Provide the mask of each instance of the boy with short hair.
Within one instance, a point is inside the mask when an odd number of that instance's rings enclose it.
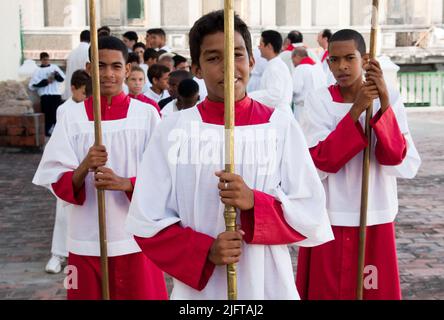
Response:
[[[290,114],[292,113],[291,108],[293,93],[291,74],[287,67],[279,55],[282,45],[282,37],[277,31],[271,30],[267,30],[263,32],[262,31],[259,49],[260,49],[262,57],[266,59],[268,62],[262,76],[259,90],[251,92],[249,95],[254,99],[271,107],[282,109]]]
[[[152,86],[143,94],[145,95],[158,103],[161,100],[169,97],[168,88],[168,80],[170,72],[169,68],[163,65],[159,64],[154,64],[149,68],[148,73],[148,78]]]
[[[399,300],[401,296],[396,250],[394,221],[398,211],[397,188],[396,178],[412,178],[416,175],[421,161],[410,134],[402,98],[396,90],[388,89],[385,83],[380,65],[376,60],[369,60],[363,36],[355,30],[340,30],[332,36],[329,46],[329,65],[337,81],[336,85],[309,94],[305,102],[306,109],[302,123],[312,157],[321,175],[327,195],[327,208],[335,237],[335,241],[312,249],[300,248],[298,262],[297,285],[303,299],[317,300],[324,299],[331,300],[356,299],[357,274],[362,176],[363,152],[368,143],[363,130],[365,122],[365,112],[373,102],[374,107],[371,125],[373,129],[368,200],[365,270],[364,300]]]
[[[77,270],[77,286],[68,289],[68,299],[93,300],[101,299],[100,247],[97,208],[97,189],[106,190],[105,197],[107,241],[109,268],[109,283],[111,299],[167,299],[167,292],[162,272],[143,254],[132,236],[124,230],[124,222],[127,215],[138,170],[140,161],[153,132],[160,120],[158,114],[152,107],[130,98],[121,91],[123,82],[131,67],[126,62],[128,52],[124,43],[119,38],[102,36],[98,42],[99,53],[102,129],[103,145],[95,146],[93,98],[89,98],[85,102],[66,109],[56,126],[53,135],[46,146],[42,159],[33,180],[34,184],[47,187],[59,198],[71,204],[66,208],[69,213],[68,264]]]
[[[234,20],[235,74],[236,174],[221,172],[224,165],[224,12],[215,11],[201,17],[194,25],[189,34],[190,49],[197,76],[204,79],[208,90],[208,98],[196,107],[174,113],[159,125],[144,156],[142,167],[127,221],[127,230],[132,233],[145,254],[166,272],[175,278],[171,299],[227,299],[226,264],[237,263],[238,299],[298,299],[288,244],[297,243],[302,246],[317,245],[333,239],[325,208],[325,198],[323,188],[309,154],[302,132],[294,118],[278,109],[272,109],[253,100],[245,94],[250,72],[254,65],[250,33],[246,24],[236,15]],[[242,225],[242,230],[226,233],[223,213],[225,204],[233,205],[240,213],[237,223]]]
[[[129,96],[134,99],[136,99],[144,103],[146,103],[152,106],[160,113],[160,109],[158,105],[154,100],[149,98],[142,93],[146,80],[145,74],[142,68],[138,66],[132,66],[128,78],[126,79],[126,83],[128,87],[129,92]]]
[[[188,79],[192,79],[193,77],[191,73],[183,70],[177,70],[170,73],[168,81],[168,92],[170,96],[167,98],[163,99],[159,102],[159,106],[161,110],[167,105],[174,100],[178,98],[178,86],[183,80]]]
[[[138,36],[136,32],[132,31],[128,31],[123,34],[123,41],[127,48],[130,53],[133,52],[133,48],[134,46],[138,41]]]
[[[57,109],[62,103],[62,98],[59,89],[59,84],[65,80],[65,76],[62,70],[56,65],[50,63],[49,54],[43,51],[40,55],[41,64],[39,69],[34,72],[29,84],[29,89],[32,91],[37,91],[37,93],[40,97],[41,109],[45,116],[45,135],[49,137],[56,122],[56,115]]]
[[[177,98],[173,100],[164,107],[161,112],[164,119],[172,113],[188,109],[194,107],[198,103],[199,99],[199,86],[197,82],[196,83],[192,78],[188,79],[182,80],[179,84],[177,88]]]

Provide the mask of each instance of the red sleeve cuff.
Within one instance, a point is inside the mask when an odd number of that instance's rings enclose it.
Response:
[[[400,129],[395,115],[392,108],[390,106],[383,114],[381,109],[373,118],[370,123],[375,132],[377,139],[375,154],[378,161],[381,165],[394,166],[401,164],[407,154],[407,143]]]
[[[134,190],[136,182],[136,177],[131,177],[133,178],[129,178]],[[129,201],[132,201],[132,198],[133,192],[126,192],[127,198],[128,196]]]
[[[355,123],[350,114],[347,114],[341,121],[333,132],[329,135],[325,141],[320,142],[317,146],[310,149],[310,153],[317,168],[325,172],[332,173],[336,173],[340,170],[352,159],[360,152],[365,149],[368,143],[363,130],[359,122]]]
[[[146,256],[151,260],[161,269],[175,278],[195,289],[200,291],[205,288],[216,266],[208,260],[209,251],[214,241],[212,237],[195,231],[189,228],[184,228],[177,224],[164,229],[152,238],[142,238],[135,236],[135,239]]]
[[[254,209],[252,210],[241,212],[241,220],[242,228],[245,233],[244,240],[249,244],[272,245],[280,245],[294,243],[307,239],[295,230],[286,222],[281,203],[272,196],[268,194],[255,190],[254,191]]]
[[[76,205],[83,205],[85,201],[86,197],[85,190],[85,184],[83,184],[80,190],[75,194],[72,180],[74,171],[70,171],[65,173],[64,173],[58,182],[52,184],[53,191],[59,198],[69,203]]]

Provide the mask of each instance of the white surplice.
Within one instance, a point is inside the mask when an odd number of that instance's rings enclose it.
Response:
[[[179,222],[183,226],[216,238],[221,233],[225,231],[224,206],[220,200],[218,186],[219,179],[214,173],[224,169],[224,127],[203,122],[197,107],[172,114],[157,127],[142,161],[127,221],[127,230],[137,236],[147,238],[153,237],[162,230]],[[332,240],[333,236],[327,214],[324,191],[301,130],[294,118],[281,110],[275,110],[268,124],[235,127],[235,172],[241,176],[250,188],[270,194],[281,202],[285,219],[289,225],[308,239],[296,244],[302,246],[316,246]],[[298,299],[288,245],[249,245],[244,243],[241,259],[237,266],[238,299]],[[216,266],[207,286],[200,292],[175,279],[171,299],[226,299],[227,286],[225,266]]]

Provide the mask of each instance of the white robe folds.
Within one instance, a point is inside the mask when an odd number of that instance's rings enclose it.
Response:
[[[41,161],[33,180],[34,184],[44,186],[54,192],[51,185],[59,180],[64,173],[75,170],[86,156],[90,148],[94,143],[94,122],[88,120],[84,105],[82,103],[72,108],[67,108],[57,123],[53,134],[46,147]],[[154,129],[160,121],[159,115],[154,108],[148,107],[137,100],[131,99],[127,117],[123,119],[102,122],[103,145],[107,147],[108,159],[106,167],[111,168],[118,176],[130,178],[137,175],[140,162],[149,140]],[[68,251],[78,255],[93,256],[100,256],[99,236],[97,206],[97,194],[94,184],[93,173],[89,173],[85,180],[85,189],[86,199],[83,205],[71,205],[67,207],[69,212],[68,227],[69,231],[68,242]],[[127,215],[130,202],[125,193],[116,191],[105,191],[106,207],[106,219],[108,243],[108,256],[113,257],[141,251],[131,234],[124,230],[124,225]]]
[[[141,165],[127,221],[127,231],[137,236],[147,238],[153,237],[165,228],[177,223],[215,238],[225,230],[224,209],[217,187],[219,180],[214,173],[224,169],[224,126],[203,123],[197,107],[173,114],[160,124],[151,140]],[[270,194],[281,202],[285,219],[290,226],[307,238],[296,244],[302,246],[315,246],[332,240],[333,236],[327,215],[324,191],[309,153],[301,129],[294,119],[281,110],[275,110],[268,124],[235,127],[235,172],[241,176],[250,188]],[[250,245],[244,243],[241,259],[237,266],[238,299],[298,299],[288,245]],[[226,266],[216,266],[207,286],[200,292],[175,279],[171,299],[226,299]]]

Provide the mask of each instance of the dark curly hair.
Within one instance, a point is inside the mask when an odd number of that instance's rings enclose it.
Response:
[[[197,20],[189,33],[189,44],[192,63],[199,66],[199,60],[201,52],[201,46],[205,37],[219,32],[224,32],[224,10],[219,10],[208,13]],[[244,40],[249,57],[252,57],[252,46],[251,35],[247,25],[237,14],[235,14],[234,21],[234,29],[241,35]]]

